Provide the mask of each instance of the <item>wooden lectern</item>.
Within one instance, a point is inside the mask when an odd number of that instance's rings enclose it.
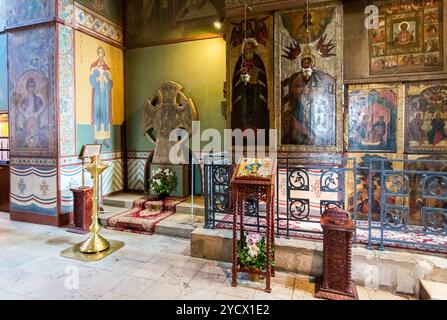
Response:
[[[238,244],[238,215],[240,220],[239,231],[239,239],[242,240],[244,233],[244,218],[246,207],[244,203],[247,199],[254,198],[266,202],[266,254],[265,271],[259,271],[259,273],[264,274],[266,283],[265,292],[271,293],[271,276],[274,276],[274,269],[271,263],[274,259],[273,251],[274,239],[274,209],[273,211],[275,183],[274,163],[269,161],[265,162],[270,159],[243,159],[233,176],[231,182],[233,215],[232,264],[232,286],[237,287],[237,276],[238,272],[252,272],[254,271],[239,266],[239,261],[237,248]]]
[[[323,275],[316,285],[316,292],[315,297],[333,300],[358,300],[358,297],[355,284],[351,278],[352,250],[352,238],[355,230],[355,226],[348,212],[337,207],[333,207],[326,210],[323,214],[320,221],[323,231]]]
[[[92,187],[80,187],[76,188],[70,190],[73,192],[74,200],[74,226],[66,231],[77,233],[84,234],[89,233],[89,229],[92,223],[93,194],[93,190]]]

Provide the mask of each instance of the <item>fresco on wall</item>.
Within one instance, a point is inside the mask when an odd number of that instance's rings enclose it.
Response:
[[[342,145],[341,132],[341,83],[337,83],[336,78],[341,79],[342,67],[340,61],[342,57],[342,46],[341,31],[338,22],[341,18],[341,9],[334,4],[324,5],[310,6],[309,14],[304,9],[277,13],[275,19],[275,42],[277,63],[281,71],[277,73],[277,97],[278,105],[276,111],[277,126],[280,132],[280,149],[287,151],[334,151],[340,149]]]
[[[406,115],[405,146],[405,151],[409,153],[434,153],[447,151],[447,133],[445,127],[447,116],[447,82],[420,82],[422,83],[407,84],[405,92]]]
[[[83,144],[90,143],[99,143],[103,145],[103,150],[117,150],[116,142],[117,142],[116,136],[120,134],[118,126],[122,125],[124,116],[124,91],[123,54],[122,50],[80,32],[75,32],[75,38],[76,54],[75,58],[76,74],[76,117],[77,125],[83,125],[81,130],[85,132],[80,135],[81,139],[77,144],[78,150]]]
[[[50,18],[54,16],[54,8],[55,0],[16,0],[12,1],[7,1],[7,25],[24,24],[46,18]]]
[[[13,32],[9,34],[9,76],[10,96],[9,100],[11,119],[11,155],[18,156],[50,156],[56,154],[56,119],[54,105],[54,47],[50,44],[54,43],[54,29],[49,26],[40,28]]]
[[[203,39],[219,36],[219,31],[214,26],[214,22],[223,16],[224,0],[195,0],[191,1],[187,0],[137,0],[126,2],[126,17],[127,45],[142,45],[166,43],[197,39]]]
[[[347,120],[348,148],[348,152],[366,151],[396,152],[397,111],[399,90],[399,86],[377,85],[348,86],[348,116]]]
[[[228,36],[232,35],[227,45],[227,54],[229,54],[229,70],[231,70],[231,103],[228,120],[228,125],[233,129],[240,129],[243,131],[249,129],[258,130],[262,129],[266,130],[266,139],[265,143],[268,144],[268,131],[270,127],[272,103],[273,99],[271,90],[272,82],[270,73],[272,69],[272,57],[270,48],[273,46],[273,27],[272,18],[268,17],[257,17],[247,21],[247,40],[244,45],[244,39],[245,31],[243,21],[234,21],[230,22],[231,27],[228,31]],[[241,80],[242,73],[248,73],[251,77],[246,85]]]
[[[81,4],[112,21],[119,24],[122,24],[122,19],[123,5],[121,0],[75,0]]]
[[[402,73],[428,71],[441,70],[443,65],[443,39],[442,22],[443,0],[423,1],[401,0],[377,1],[373,3],[379,7],[379,28],[370,30],[369,35],[370,67],[370,74]]]
[[[8,80],[7,61],[7,34],[0,34],[0,111],[8,111],[8,85],[7,78]]]

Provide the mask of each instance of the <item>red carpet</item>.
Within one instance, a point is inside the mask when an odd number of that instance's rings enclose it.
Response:
[[[186,199],[181,199],[169,198],[162,201],[149,197],[145,197],[134,201],[132,209],[114,216],[107,219],[107,228],[120,231],[124,231],[143,234],[153,234],[158,223],[163,220],[176,213],[176,205],[184,201]]]

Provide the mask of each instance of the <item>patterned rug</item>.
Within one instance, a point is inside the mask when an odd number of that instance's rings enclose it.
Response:
[[[176,205],[186,200],[184,199],[169,198],[162,201],[149,197],[145,197],[134,201],[132,209],[114,216],[107,219],[107,228],[115,230],[135,233],[152,235],[155,231],[157,224],[163,220],[176,213]]]
[[[384,230],[384,245],[390,247],[436,253],[447,253],[447,237],[443,235],[429,234],[422,232],[418,232],[418,229],[414,229],[414,232],[400,232],[392,230]],[[309,221],[305,221],[289,220],[289,233],[287,233],[287,216],[281,213],[278,220],[275,216],[274,224],[275,232],[282,236],[286,236],[314,240],[323,240],[323,235],[319,220]],[[362,244],[368,244],[368,240],[369,234],[367,221],[357,221],[356,242]],[[258,219],[255,217],[244,217],[244,224],[249,225],[244,227],[246,231],[254,232],[258,232]],[[233,218],[232,214],[227,214],[216,226],[216,228],[228,229],[232,229]],[[380,238],[380,231],[378,223],[372,230],[372,236],[377,239]],[[261,231],[265,231],[262,228],[266,226],[266,219],[261,216],[259,219],[259,224],[261,227]],[[371,244],[375,245],[380,242],[375,241]],[[434,246],[430,248],[426,247],[427,245]],[[398,243],[394,241],[402,241]]]

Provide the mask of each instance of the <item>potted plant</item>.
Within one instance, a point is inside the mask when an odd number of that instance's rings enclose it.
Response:
[[[250,282],[251,281],[259,281],[260,274],[266,271],[265,268],[266,267],[267,255],[266,238],[258,233],[252,233],[248,234],[244,234],[242,239],[238,243],[238,260],[239,266],[242,271],[248,272]],[[270,261],[270,265],[274,266],[274,261]],[[273,247],[271,252],[273,254]]]
[[[177,178],[175,174],[172,170],[168,169],[163,170],[159,168],[154,174],[149,181],[149,184],[152,191],[157,197],[160,200],[164,200],[176,189],[177,185]]]

